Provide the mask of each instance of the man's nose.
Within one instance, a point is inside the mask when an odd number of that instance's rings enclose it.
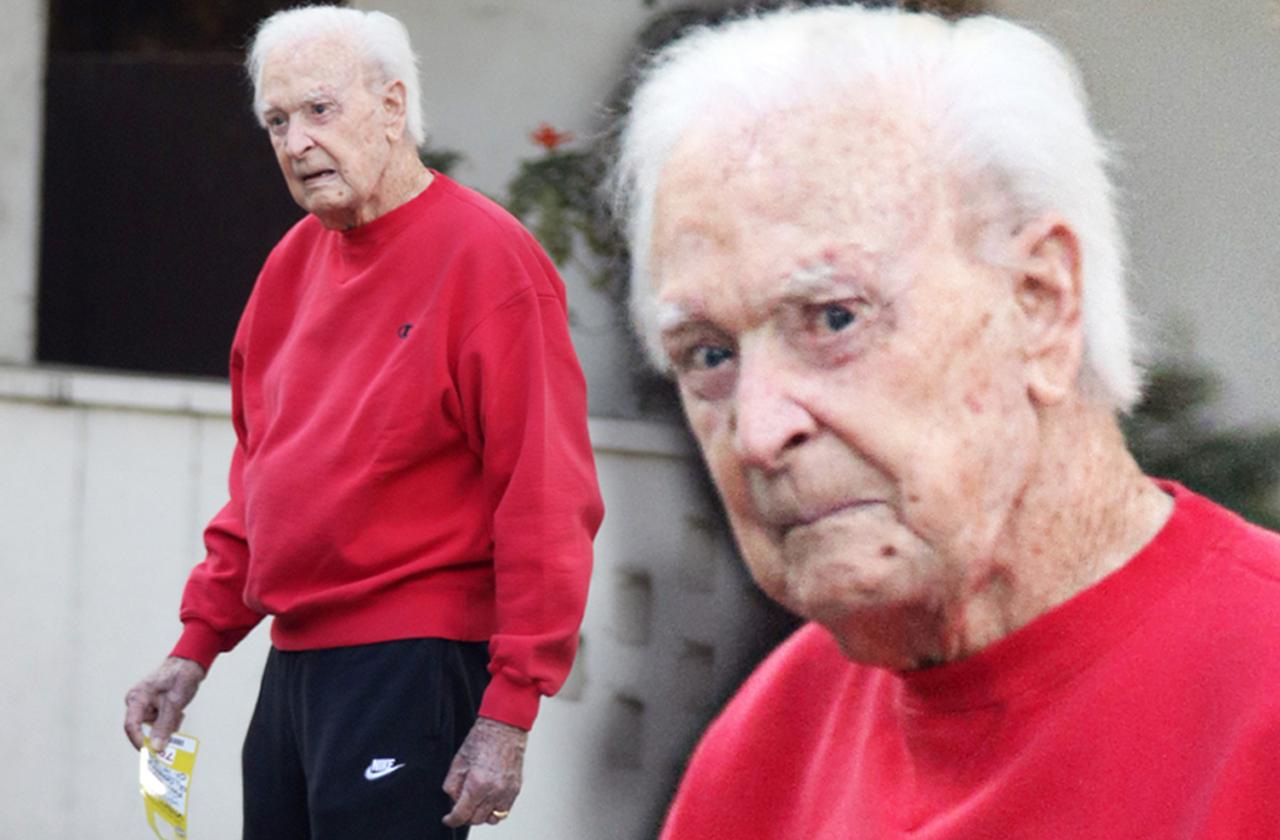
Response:
[[[308,151],[314,144],[305,128],[296,120],[290,120],[285,139],[286,151],[288,155],[295,158],[300,157]]]
[[[790,377],[783,367],[763,358],[750,358],[748,353],[740,357],[739,377],[735,389],[733,407],[733,442],[737,454],[747,465],[767,470],[775,469],[783,465],[787,453],[810,439],[816,429],[813,417],[796,397]]]

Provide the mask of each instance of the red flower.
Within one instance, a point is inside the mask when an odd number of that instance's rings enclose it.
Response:
[[[553,151],[559,146],[572,140],[574,135],[569,132],[560,132],[548,123],[542,122],[535,131],[530,134],[530,139],[536,144],[548,151]]]

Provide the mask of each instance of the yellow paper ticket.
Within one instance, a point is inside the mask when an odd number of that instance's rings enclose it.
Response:
[[[188,797],[199,741],[190,735],[175,732],[162,752],[153,751],[148,742],[140,751],[139,784],[144,803],[147,822],[160,840],[186,840]]]

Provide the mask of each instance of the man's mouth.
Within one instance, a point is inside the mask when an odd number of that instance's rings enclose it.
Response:
[[[848,500],[810,510],[800,511],[778,523],[778,530],[781,537],[785,538],[794,530],[811,526],[831,517],[879,504],[879,500],[869,499]]]
[[[336,174],[334,170],[330,169],[324,169],[302,175],[302,181],[305,183],[311,183],[326,177]]]

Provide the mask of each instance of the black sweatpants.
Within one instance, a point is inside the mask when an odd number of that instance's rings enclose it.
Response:
[[[363,840],[374,837],[464,840],[468,829],[449,830],[440,821],[453,805],[441,787],[452,759],[473,724],[487,679],[487,644],[436,639],[413,639],[350,647],[294,652],[271,649],[264,671],[261,690],[242,753],[244,796],[244,840]]]

